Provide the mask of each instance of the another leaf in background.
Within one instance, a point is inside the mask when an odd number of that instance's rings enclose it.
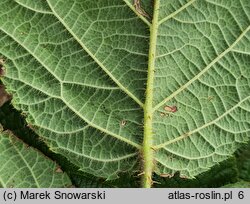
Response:
[[[71,186],[71,182],[69,178],[65,173],[61,172],[57,172],[58,167],[56,163],[52,161],[37,150],[27,145],[8,131],[0,132],[0,186],[10,188],[36,188],[69,187]]]
[[[224,188],[250,188],[250,182],[246,181],[242,181],[244,180],[238,182],[231,184],[229,184],[222,187]]]
[[[239,174],[240,179],[250,182],[250,142],[242,148],[238,150],[236,154],[237,160],[237,165],[239,173]]]

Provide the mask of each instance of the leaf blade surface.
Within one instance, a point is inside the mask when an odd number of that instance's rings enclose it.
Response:
[[[0,162],[1,166],[0,173],[0,186],[6,188],[42,188],[69,187],[71,184],[69,177],[52,161],[47,158],[41,153],[34,149],[29,147],[10,132],[6,131],[3,133],[1,129],[0,136],[0,155],[1,157]]]
[[[142,171],[140,165],[143,159],[140,151],[143,145],[143,114],[146,110],[144,103],[150,96],[144,94],[147,86],[146,82],[149,77],[154,78],[152,106],[153,111],[152,120],[152,148],[154,170],[158,175],[171,176],[177,172],[183,177],[191,178],[210,168],[217,163],[229,157],[240,145],[249,139],[250,103],[249,99],[250,87],[249,57],[250,43],[250,8],[249,1],[204,1],[200,0],[182,1],[159,1],[159,21],[146,23],[131,6],[133,1],[104,0],[92,1],[61,1],[48,0],[35,6],[31,1],[18,0],[17,2],[6,0],[1,2],[0,29],[0,52],[8,59],[6,65],[7,72],[4,82],[10,92],[14,94],[15,106],[29,116],[27,119],[41,136],[45,137],[51,149],[66,156],[82,170],[101,177],[114,178],[121,172]],[[152,26],[157,24],[156,51],[153,57],[154,65],[154,72],[147,75],[149,44],[150,35],[148,26]],[[144,1],[141,6],[153,18],[152,7],[150,1]],[[170,107],[176,107],[172,113]]]

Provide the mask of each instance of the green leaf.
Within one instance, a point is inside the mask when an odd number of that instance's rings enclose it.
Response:
[[[194,179],[180,178],[179,175],[175,175],[174,177],[170,178],[163,178],[159,177],[159,176],[153,179],[157,181],[156,187],[162,188],[213,188],[217,188],[225,185],[230,183],[234,183],[238,181],[238,177],[237,164],[236,159],[233,157],[227,160],[222,162],[218,165],[216,165],[209,170],[210,171],[204,172],[202,173],[195,178]]]
[[[69,187],[71,184],[69,177],[64,173],[61,170],[55,163],[36,150],[26,145],[22,141],[15,137],[12,133],[7,131],[3,132],[0,130],[0,169],[0,187],[28,188],[41,187],[39,188],[58,187]]]
[[[45,143],[43,142],[43,138],[41,138],[37,135],[28,127],[20,113],[14,109],[11,104],[7,103],[0,108],[0,122],[5,130],[10,130],[28,145],[33,147],[39,150],[45,155],[60,165],[61,169],[69,176],[74,186],[82,188],[113,187],[136,187],[140,186],[139,182],[140,178],[129,174],[119,175],[120,177],[119,179],[108,181],[102,178],[94,177],[93,175],[78,171],[78,167],[75,166],[66,159],[61,155],[55,154],[49,150]]]
[[[240,181],[232,184],[229,184],[222,187],[224,188],[250,188],[250,182],[244,181]]]
[[[247,143],[249,144],[245,146],[239,150],[238,150],[236,155],[237,157],[237,164],[239,172],[239,177],[243,180],[250,182],[250,143]]]
[[[40,0],[35,3],[31,0],[2,0],[0,4],[0,52],[6,60],[5,64],[6,74],[3,80],[9,92],[14,95],[13,104],[27,116],[27,121],[41,137],[45,139],[51,150],[63,155],[83,171],[110,180],[118,177],[120,173],[127,172],[132,173],[141,172],[144,187],[150,187],[152,182],[151,178],[152,172],[164,176],[171,176],[178,172],[181,177],[192,178],[231,156],[238,147],[249,140],[250,102],[250,4],[248,0],[180,0],[155,0],[153,5],[150,0],[143,1],[121,0],[100,0],[92,1]]]

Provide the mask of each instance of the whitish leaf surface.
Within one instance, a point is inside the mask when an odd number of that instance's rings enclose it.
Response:
[[[64,173],[60,169],[55,163],[38,151],[28,146],[9,132],[3,132],[0,129],[0,187],[15,188],[41,188],[58,187],[69,187],[71,184],[69,177]]]
[[[143,171],[148,184],[152,170],[163,176],[170,176],[178,171],[182,177],[193,177],[228,157],[238,148],[239,144],[247,141],[249,132],[250,111],[250,0],[155,0],[153,4],[150,0],[144,0],[142,6],[129,0],[71,0],[40,0],[35,3],[31,0],[1,0],[0,5],[0,52],[6,60],[5,64],[6,74],[4,82],[10,92],[14,94],[14,105],[26,114],[28,122],[32,124],[38,133],[46,139],[51,149],[62,154],[84,171],[101,177],[114,178],[121,172],[130,171]],[[144,161],[143,167],[139,165]]]

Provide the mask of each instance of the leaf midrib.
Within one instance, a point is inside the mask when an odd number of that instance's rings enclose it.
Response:
[[[158,24],[159,13],[160,5],[160,0],[155,0],[154,2],[153,17],[152,24],[150,27],[150,43],[148,57],[148,70],[147,83],[144,110],[144,133],[142,150],[143,154],[143,171],[142,184],[144,188],[150,188],[152,184],[152,174],[154,170],[154,157],[152,145],[153,145],[153,106],[154,86],[155,68],[157,48]]]

